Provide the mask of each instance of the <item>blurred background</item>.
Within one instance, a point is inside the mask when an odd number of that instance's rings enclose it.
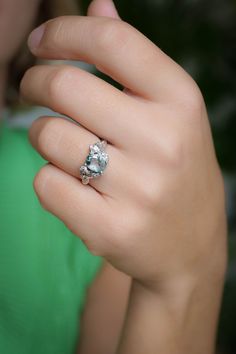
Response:
[[[207,105],[218,159],[224,174],[226,192],[229,227],[229,251],[230,259],[224,294],[223,304],[220,318],[218,340],[218,354],[236,354],[236,348],[236,0],[230,0],[114,0],[122,19],[135,26],[189,72],[201,88]],[[90,0],[82,0],[81,6],[84,13],[85,13]],[[109,81],[111,81],[101,73],[96,74]]]

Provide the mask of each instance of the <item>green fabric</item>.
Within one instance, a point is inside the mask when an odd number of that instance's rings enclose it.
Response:
[[[87,288],[94,278],[102,263],[102,259],[89,253],[83,243],[68,230],[62,222],[41,207],[34,192],[32,182],[36,173],[45,162],[34,150],[28,141],[26,129],[10,128],[4,123],[0,128],[0,354],[60,354],[74,353],[77,338],[79,331],[79,320],[84,304]]]

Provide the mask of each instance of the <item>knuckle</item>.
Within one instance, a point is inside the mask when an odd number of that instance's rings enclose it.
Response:
[[[184,107],[186,111],[190,116],[191,119],[191,117],[195,118],[200,117],[200,113],[201,113],[204,106],[204,99],[200,89],[197,84],[193,79],[190,87],[186,90],[184,98]]]
[[[186,147],[184,141],[180,141],[180,139],[176,138],[175,138],[166,145],[163,155],[164,164],[168,171],[170,169],[173,171],[182,169],[186,161],[187,156],[186,155]]]
[[[96,27],[95,32],[95,36],[99,50],[106,51],[104,52],[110,51],[121,50],[122,47],[126,44],[129,37],[130,30],[129,29],[128,24],[122,21],[118,21],[110,20],[110,19],[103,22],[103,23]]]
[[[152,180],[147,183],[144,181],[140,189],[139,200],[140,204],[147,209],[152,209],[156,206],[159,196],[159,192],[158,187],[154,180]]]
[[[63,87],[66,81],[71,75],[71,70],[68,66],[64,65],[58,65],[57,67],[53,68],[53,69],[47,77],[48,82],[47,83],[47,91],[49,100],[51,101],[53,105],[56,103],[57,107],[63,97]]]
[[[39,119],[34,122],[31,129],[38,129],[33,126],[40,125],[39,131],[37,135],[37,140],[36,144],[41,153],[47,158],[49,154],[54,155],[58,150],[59,144],[62,134],[62,129],[60,129],[60,123],[59,119],[52,117],[53,118],[45,117],[40,117]]]
[[[139,164],[139,168],[142,170],[137,175],[137,166],[135,169],[135,177],[133,178],[132,189],[132,194],[134,194],[134,198],[139,209],[144,211],[151,209],[156,205],[159,195],[160,190],[158,181],[159,177],[158,172],[160,168],[158,167],[156,154],[152,155],[151,156],[149,162],[146,161],[142,163],[141,168]],[[153,154],[154,146],[152,143],[152,154]],[[158,154],[160,155],[159,149],[156,149]],[[158,158],[159,162],[161,160]]]
[[[41,42],[40,45],[44,50],[51,49],[49,50],[54,50],[54,48],[57,52],[58,47],[58,43],[60,43],[62,39],[65,35],[65,23],[66,17],[64,16],[59,16],[58,18],[52,19],[47,22],[45,32]]]

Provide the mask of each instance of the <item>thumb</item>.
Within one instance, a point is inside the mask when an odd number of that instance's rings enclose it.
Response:
[[[92,0],[88,8],[87,13],[88,16],[102,16],[109,17],[113,18],[120,19],[120,17],[112,0]]]

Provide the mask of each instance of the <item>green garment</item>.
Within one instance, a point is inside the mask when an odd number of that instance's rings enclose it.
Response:
[[[62,222],[42,208],[34,192],[32,182],[36,173],[46,162],[34,150],[28,141],[26,129],[8,127],[5,121],[0,128],[0,354],[67,354],[74,353],[79,330],[79,320],[84,304],[87,288],[102,265],[102,258],[90,254],[81,240],[70,232]]]

